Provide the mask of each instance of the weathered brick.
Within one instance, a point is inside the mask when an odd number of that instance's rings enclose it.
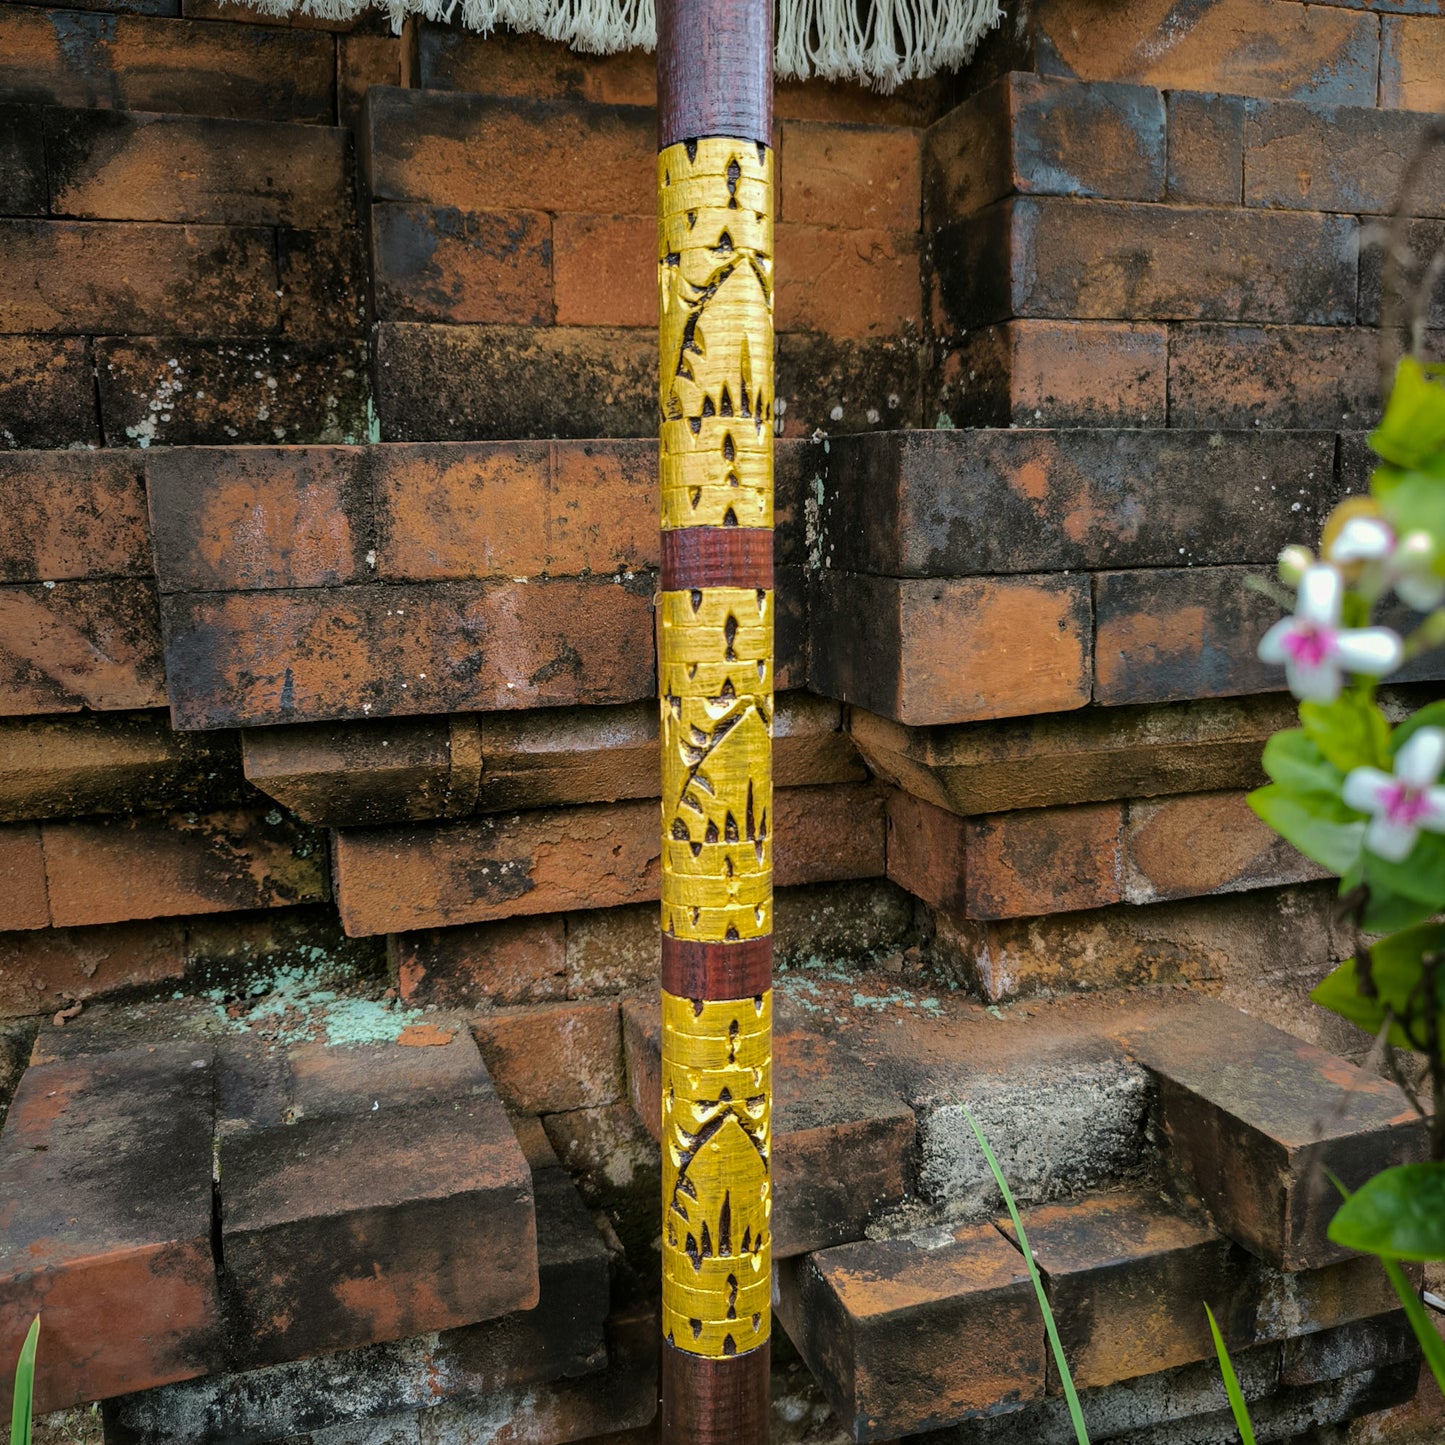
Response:
[[[345,126],[356,127],[367,93],[374,85],[398,86],[407,84],[409,79],[410,47],[409,37],[370,33],[337,35],[337,95],[338,117]]]
[[[474,1016],[470,1024],[497,1090],[510,1107],[524,1113],[552,1113],[611,1104],[624,1097],[621,1022],[616,1000],[578,1000],[490,1010]]]
[[[274,330],[278,321],[274,243],[271,233],[261,229],[71,221],[0,220],[0,275],[5,278],[0,300],[9,328],[40,332],[151,332],[162,330],[192,335]]]
[[[1038,320],[1013,320],[970,333],[943,359],[937,407],[957,427],[1163,427],[1166,419],[1167,329],[1161,325]]]
[[[935,806],[966,815],[1172,793],[1255,786],[1265,781],[1259,758],[1269,734],[1295,724],[1294,706],[1287,697],[1207,700],[1144,708],[1099,710],[1081,714],[955,727],[907,728],[856,707],[849,714],[849,733],[874,773]]]
[[[649,441],[557,441],[552,444],[549,507],[543,526],[548,548],[544,570],[560,572],[609,572],[657,565],[659,556],[655,522],[656,444]],[[800,518],[792,528],[794,536],[802,533]],[[787,522],[780,518],[779,529],[786,531]]]
[[[0,215],[45,215],[48,209],[48,198],[44,146],[40,115],[29,107],[5,105],[0,107]]]
[[[1237,205],[1242,203],[1244,101],[1240,96],[1177,91],[1168,95],[1168,165],[1167,194],[1171,201],[1212,205]]]
[[[72,929],[45,928],[41,930],[0,934],[0,1017],[14,1017],[53,1012],[94,997],[182,978],[185,969],[186,951],[181,923],[151,923]]]
[[[34,1314],[41,1313],[48,1347],[36,1358],[35,1405],[37,1413],[203,1374],[216,1360],[219,1307],[211,1251],[212,1059],[206,1044],[165,1041],[115,1052],[33,1064],[22,1080],[9,1114],[0,1155],[0,1217],[6,1222],[0,1253],[0,1347],[13,1359]]]
[[[656,429],[656,339],[651,329],[435,325],[383,322],[376,329],[376,406],[384,440],[480,440],[531,437],[652,436]]]
[[[945,226],[935,236],[935,261],[945,307],[954,326],[979,326],[1016,316],[1138,320],[1190,319],[1339,324],[1354,319],[1358,225],[1351,217],[1270,211],[1166,206],[1044,197],[1016,197],[973,217]]]
[[[0,13],[0,96],[62,106],[316,122],[332,125],[335,107],[335,46],[330,35],[258,25],[228,26],[190,20],[6,6]]]
[[[777,277],[775,323],[779,331],[817,332],[840,338],[865,338],[920,330],[922,321],[922,298],[917,235],[874,230],[840,229],[784,222],[778,225],[776,235]],[[654,295],[651,312],[657,308]]]
[[[503,99],[494,96],[377,87],[369,91],[361,118],[363,168],[373,199],[411,201],[478,211],[533,209],[652,217],[655,211],[655,137],[652,116],[640,107]]]
[[[1425,1125],[1395,1085],[1223,1005],[1205,1001],[1163,1024],[1126,1033],[1126,1047],[1158,1077],[1162,1125],[1173,1163],[1210,1210],[1218,1226],[1257,1256],[1289,1272],[1346,1259],[1349,1253],[1324,1235],[1340,1199],[1327,1175],[1333,1174],[1350,1191],[1385,1167],[1422,1158],[1427,1147]]]
[[[155,593],[149,584],[136,580],[59,582],[53,585],[0,587],[0,716],[76,711],[82,708],[109,710],[158,707],[166,702]]]
[[[222,1179],[220,1240],[238,1312],[237,1351],[241,1363],[262,1364],[462,1325],[533,1307],[538,1301],[537,1239],[528,1166],[468,1032],[456,1021],[433,1027],[427,1047],[408,1047],[404,1030],[394,1043],[295,1046],[278,1069],[263,1070],[250,1043],[222,1054],[218,1169]]]
[[[1323,519],[1337,498],[1331,433],[1264,435],[1152,430],[1010,431],[906,431],[834,441],[818,523],[823,560],[832,568],[891,576],[931,578],[1191,563],[1271,562],[1311,519]]]
[[[915,1132],[914,1115],[893,1090],[874,1076],[871,1065],[784,1011],[775,1016],[773,1037],[772,1190],[773,1257],[780,1260],[861,1237],[871,1218],[899,1202],[904,1196]],[[632,1104],[654,1139],[660,1139],[661,1040],[659,1011],[654,999],[625,1001],[622,1007],[629,1091]],[[846,1171],[837,1169],[838,1159],[848,1159]]]
[[[1037,1306],[1021,1256],[990,1224],[939,1228],[901,1239],[847,1244],[786,1264],[780,1271],[777,1309],[782,1323],[855,1441],[880,1441],[1008,1411],[1044,1395],[1045,1343]]]
[[[814,690],[912,725],[967,721],[1070,709],[1085,704],[1091,684],[1088,645],[1090,606],[1086,584],[1076,578],[1042,578],[911,580],[826,572],[820,577],[812,607],[813,644],[810,677]]]
[[[47,109],[43,112],[51,213],[78,218],[178,222],[215,222],[236,225],[296,225],[323,229],[344,224],[351,210],[347,171],[347,136],[343,130],[281,123],[94,109],[78,110]]]
[[[778,217],[780,221],[910,232],[920,226],[921,134],[904,128],[820,123],[797,121],[780,125],[779,152]]]
[[[398,932],[521,915],[615,906],[658,898],[660,845],[655,803],[632,802],[506,814],[428,828],[345,831],[333,835],[336,896],[348,933],[355,935]],[[777,838],[783,841],[774,856],[776,885],[881,876],[884,870],[884,823],[881,797],[866,784],[778,790],[774,799]]]
[[[626,701],[651,695],[652,683],[650,580],[638,587],[566,578],[490,586],[456,583],[407,588],[374,585],[289,591],[174,595],[163,600],[168,678],[175,721],[186,728],[268,724],[283,721]]]
[[[1094,700],[1103,704],[1142,703],[1276,691],[1282,680],[1280,669],[1260,662],[1255,650],[1259,638],[1279,614],[1276,603],[1244,587],[1249,570],[1237,566],[1097,574],[1094,580],[1096,622]]]
[[[972,96],[929,130],[925,142],[925,209],[931,225],[937,226],[1013,193],[1082,196],[1149,201],[1164,199],[1166,140],[1164,98],[1153,88],[1097,83],[1086,85],[1014,72]]]
[[[1362,104],[1373,102],[1379,49],[1376,17],[1321,5],[1279,3],[1263,8],[1249,0],[1210,0],[1181,23],[1168,0],[1130,0],[1101,11],[1089,0],[1046,0],[1035,11],[1037,65],[1040,72],[1089,80],[1116,80],[1176,89]]]
[[[1237,326],[1205,324],[1170,327],[1169,403],[1171,424],[1180,427],[1359,427],[1379,413],[1378,333],[1362,327]]]
[[[1445,111],[1445,33],[1437,16],[1388,16],[1382,19],[1379,105],[1423,112]]]
[[[504,1007],[566,997],[568,990],[564,920],[560,916],[519,919],[394,935],[388,941],[399,995],[405,1003],[472,1010],[487,1004]]]
[[[101,442],[89,339],[78,337],[0,336],[0,449],[95,446]]]
[[[367,286],[370,270],[361,230],[354,226],[320,230],[280,227],[275,234],[280,283],[281,330],[286,340],[296,343],[358,341],[367,335]],[[330,349],[334,371],[341,374],[350,364],[361,348],[333,345]],[[321,392],[325,410],[339,411],[338,402]],[[332,389],[338,392],[353,389],[339,384]],[[325,353],[325,348],[308,347],[311,351]]]
[[[557,325],[643,327],[656,325],[658,304],[656,223],[649,218],[627,215],[558,214],[553,221],[553,263]]]
[[[1138,800],[1130,803],[1125,834],[1125,897],[1131,903],[1280,886],[1334,876],[1307,860],[1254,815],[1241,792],[1217,792],[1181,796],[1151,801]]]
[[[1429,330],[1417,339],[1426,360],[1439,360],[1445,353],[1445,276],[1435,275],[1432,286],[1426,286],[1426,273],[1445,248],[1445,221],[1407,221],[1403,228],[1403,248],[1407,255],[1393,272],[1388,290],[1385,275],[1386,234],[1363,236],[1360,263],[1359,321],[1368,326],[1380,326],[1388,307],[1403,320],[1407,314],[1413,327],[1420,319]]]
[[[153,812],[183,807],[211,808],[239,801],[247,792],[234,736],[187,735],[175,732],[161,714],[85,714],[10,720],[0,724],[0,821],[73,817],[99,813]]]
[[[776,415],[782,423],[781,436],[795,438],[873,430],[920,425],[919,386],[920,350],[916,339],[909,336],[881,336],[868,339],[839,338],[816,332],[781,333],[777,338]]]
[[[96,361],[101,408],[107,443],[113,446],[356,443],[368,439],[368,353],[364,341],[315,343],[263,337],[225,341],[198,341],[185,337],[98,339]]]
[[[384,203],[371,207],[371,235],[376,316],[389,321],[549,324],[553,321],[553,221],[537,211],[477,212],[446,206]],[[561,323],[575,319],[558,314]]]
[[[136,460],[111,453],[37,452],[0,453],[0,582],[17,582],[150,575],[151,567],[141,470]]]
[[[1252,100],[1246,104],[1244,122],[1244,201],[1248,205],[1316,211],[1389,214],[1398,204],[1405,170],[1425,138],[1430,122],[1424,115],[1357,106],[1318,106]],[[1445,216],[1445,159],[1427,157],[1408,198],[1408,213],[1419,216]]]
[[[961,818],[907,792],[891,790],[887,802],[887,877],[934,908],[962,912],[966,905],[967,836]]]
[[[113,821],[46,823],[43,828],[51,913],[57,926],[109,923],[141,918],[284,906],[328,897],[324,850],[320,838],[283,819],[273,823],[258,815],[232,811],[210,815],[174,814],[167,817],[134,817]]]
[[[356,448],[165,448],[147,457],[146,478],[158,584],[162,593],[320,587],[362,580],[370,574],[365,556],[371,532],[371,492],[365,453]]]
[[[0,931],[45,929],[50,923],[43,853],[39,829],[34,824],[0,825]]]

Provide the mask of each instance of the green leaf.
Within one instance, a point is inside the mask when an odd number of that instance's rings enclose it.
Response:
[[[1418,1294],[1396,1261],[1382,1258],[1382,1264],[1401,1302],[1413,1331],[1422,1348],[1424,1355],[1439,1388],[1445,1394],[1445,1341],[1437,1331]]]
[[[1387,1004],[1379,997],[1366,997],[1360,992],[1357,968],[1353,959],[1340,965],[1322,980],[1309,994],[1312,1001],[1352,1023],[1371,1035],[1378,1036],[1385,1026]],[[1399,1023],[1392,1023],[1388,1041],[1394,1048],[1413,1049],[1414,1045]]]
[[[1371,885],[1361,921],[1365,931],[1374,934],[1390,934],[1427,920],[1434,916],[1439,910],[1434,904],[1406,897],[1392,892],[1382,883],[1377,880]]]
[[[1244,1395],[1221,1333],[1211,1309],[1206,1302],[1205,1309],[1232,1414],[1243,1445],[1256,1445],[1256,1440]]]
[[[1416,470],[1405,473],[1381,504],[1386,517],[1397,533],[1402,535],[1415,530],[1423,530],[1436,540],[1438,547],[1445,543],[1445,478]],[[1437,569],[1441,560],[1437,552]]]
[[[1319,808],[1311,806],[1312,797],[1288,792],[1278,784],[1271,784],[1249,793],[1248,802],[1256,815],[1310,859],[1337,875],[1344,875],[1358,860],[1362,849],[1365,826],[1364,821],[1342,822],[1331,816],[1321,816]]]
[[[1445,924],[1429,923],[1408,928],[1375,944],[1370,951],[1370,974],[1375,996],[1367,998],[1359,992],[1357,961],[1352,959],[1336,968],[1311,992],[1311,999],[1375,1035],[1384,1027],[1387,1008],[1400,1022],[1391,1027],[1390,1042],[1398,1047],[1418,1048],[1404,1025],[1409,1025],[1422,1042],[1426,1036],[1420,1011],[1429,1005],[1419,991],[1423,976],[1423,955],[1445,949]],[[1437,1010],[1445,1004],[1445,998],[1435,999]]]
[[[1359,766],[1383,767],[1387,766],[1390,725],[1373,700],[1357,691],[1348,690],[1332,703],[1302,702],[1299,710],[1301,721],[1308,736],[1318,747],[1325,758],[1344,774]]]
[[[1429,703],[1418,710],[1395,728],[1390,741],[1390,752],[1392,757],[1398,754],[1400,749],[1409,738],[1422,727],[1431,726],[1445,729],[1445,700]]]
[[[1293,794],[1340,800],[1344,773],[1327,759],[1316,742],[1302,729],[1290,729],[1273,734],[1266,743],[1262,761],[1267,775],[1284,789]],[[1351,819],[1355,815],[1340,801],[1341,820]]]
[[[1328,1238],[1338,1245],[1385,1258],[1424,1261],[1445,1260],[1445,1162],[1406,1164],[1381,1171],[1346,1199],[1329,1225]]]
[[[1399,361],[1384,417],[1369,439],[1373,450],[1386,461],[1402,468],[1413,469],[1427,464],[1445,449],[1445,388],[1438,383],[1443,368],[1423,366],[1412,357],[1406,356]]]
[[[1429,906],[1432,912],[1445,909],[1445,835],[1422,831],[1409,855],[1401,863],[1366,854],[1366,878],[1372,887],[1382,886],[1390,892]]]
[[[968,1107],[963,1105],[963,1112],[981,1148],[1007,1209],[1038,1300],[1052,1352],[1065,1393],[1068,1409],[1078,1445],[1090,1445],[1090,1440],[1073,1380],[1047,1295],[1010,1187],[984,1134]]]
[[[11,1445],[31,1445],[32,1439],[34,1374],[40,1324],[40,1319],[37,1314],[28,1332],[19,1356],[15,1376],[10,1437]]]

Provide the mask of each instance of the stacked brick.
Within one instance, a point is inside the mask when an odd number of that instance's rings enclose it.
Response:
[[[0,1241],[0,1349],[39,1304],[50,1316],[45,1405],[104,1396],[107,1441],[483,1440],[645,1442],[655,1402],[658,1153],[655,307],[651,59],[578,57],[539,40],[422,23],[264,22],[216,0],[95,0],[96,9],[0,4],[0,1089],[0,1208],[15,1200],[28,1257]],[[1292,711],[1252,648],[1274,607],[1244,585],[1366,477],[1385,292],[1377,230],[1443,90],[1445,23],[1432,0],[1375,5],[1208,0],[1182,18],[1161,0],[1037,0],[989,40],[971,70],[882,97],[819,82],[778,87],[776,1248],[779,1316],[845,1439],[962,1442],[1071,1439],[1030,1291],[959,1104],[981,1118],[1013,1179],[1099,1439],[1229,1438],[1199,1300],[1220,1314],[1265,1435],[1281,1439],[1392,1405],[1412,1395],[1419,1362],[1390,1295],[1325,1244],[1322,1167],[1352,1182],[1423,1147],[1405,1098],[1350,1063],[1368,1044],[1304,1003],[1305,987],[1347,952],[1326,882],[1247,811],[1263,741]],[[1424,167],[1407,214],[1417,247],[1445,229],[1445,169]],[[1438,693],[1438,655],[1398,679],[1401,709]]]

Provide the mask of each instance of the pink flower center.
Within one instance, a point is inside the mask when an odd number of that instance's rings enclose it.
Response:
[[[1380,797],[1382,815],[1393,824],[1411,827],[1416,827],[1428,810],[1428,803],[1423,791],[1413,790],[1403,783],[1396,783],[1382,790]]]
[[[1335,649],[1335,634],[1333,629],[1323,628],[1309,622],[1302,622],[1284,637],[1283,645],[1289,657],[1295,664],[1306,667],[1319,667],[1333,656]]]

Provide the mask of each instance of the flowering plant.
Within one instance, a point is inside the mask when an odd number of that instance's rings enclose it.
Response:
[[[1295,590],[1294,612],[1271,627],[1258,645],[1261,658],[1284,666],[1290,689],[1300,701],[1300,727],[1277,733],[1266,744],[1263,763],[1271,782],[1249,796],[1255,813],[1308,857],[1339,876],[1342,907],[1355,920],[1357,956],[1336,969],[1313,992],[1315,1001],[1376,1034],[1398,1082],[1416,1097],[1390,1051],[1398,1047],[1423,1054],[1434,1097],[1430,1120],[1433,1163],[1388,1170],[1367,1184],[1342,1207],[1329,1232],[1339,1242],[1397,1259],[1445,1258],[1445,1209],[1420,1210],[1421,1190],[1445,1202],[1445,902],[1445,701],[1432,702],[1393,727],[1377,701],[1377,685],[1416,655],[1445,642],[1445,369],[1428,367],[1409,357],[1400,362],[1384,417],[1369,441],[1378,458],[1367,496],[1346,498],[1324,524],[1318,555],[1302,547],[1288,547],[1280,558],[1280,580]]]

